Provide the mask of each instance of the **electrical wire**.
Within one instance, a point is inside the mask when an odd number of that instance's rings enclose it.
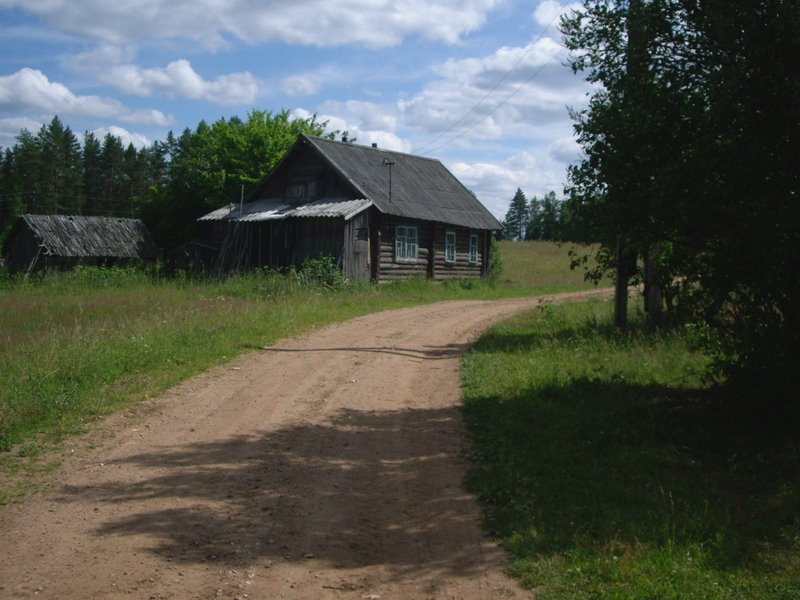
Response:
[[[472,125],[457,135],[443,143],[428,150],[429,153],[440,149],[456,141],[474,129],[482,123],[508,102],[538,75],[546,67],[556,59],[564,51],[560,50],[555,54],[545,63],[530,77],[499,103],[490,111],[484,115]]]
[[[414,149],[415,153],[420,153],[440,139],[452,131],[462,123],[482,105],[499,87],[519,65],[537,43],[542,40],[545,34],[560,16],[558,12],[547,26],[541,31],[537,37],[526,49],[523,53],[490,90],[468,111],[463,116],[442,132],[424,144]],[[445,146],[461,137],[473,129],[491,115],[501,106],[507,102],[536,76],[546,66],[554,59],[557,53],[535,73],[509,96],[489,113],[477,121],[474,125],[470,127],[461,134],[449,141],[429,149],[428,152],[432,152]]]

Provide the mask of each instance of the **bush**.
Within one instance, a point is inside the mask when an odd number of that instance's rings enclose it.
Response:
[[[344,279],[342,273],[333,257],[326,254],[319,254],[321,255],[304,260],[301,264],[298,270],[298,280],[303,284],[317,284],[332,288],[336,288],[344,285]]]

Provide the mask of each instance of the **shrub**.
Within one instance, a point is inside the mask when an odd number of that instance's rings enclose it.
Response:
[[[321,254],[314,257],[304,260],[299,267],[298,272],[298,278],[301,283],[306,284],[318,284],[333,288],[343,286],[344,280],[342,273],[335,260],[332,256],[325,254]]]

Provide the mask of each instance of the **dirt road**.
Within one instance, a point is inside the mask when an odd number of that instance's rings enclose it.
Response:
[[[537,304],[537,298],[488,302],[450,302],[369,315],[255,351],[194,378],[134,410],[107,419],[99,427],[114,434],[91,446],[78,440],[65,446],[65,463],[47,490],[0,512],[0,598],[106,599],[226,598],[256,599],[497,598],[524,597],[525,593],[503,574],[504,555],[480,530],[477,505],[461,486],[465,466],[459,454],[466,443],[459,416],[458,357],[491,322]]]

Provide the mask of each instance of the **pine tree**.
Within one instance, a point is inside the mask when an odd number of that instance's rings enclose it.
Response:
[[[521,189],[518,188],[511,202],[503,223],[504,239],[519,240],[525,239],[525,232],[528,221],[528,217],[529,211],[527,198]]]

